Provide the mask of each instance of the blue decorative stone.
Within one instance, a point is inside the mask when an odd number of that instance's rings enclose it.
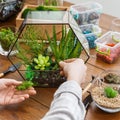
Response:
[[[88,34],[93,32],[91,30],[87,30],[87,29],[81,32],[84,34]]]
[[[88,40],[89,46],[91,48],[95,48],[96,46],[95,42],[94,42],[97,38],[98,37],[94,34],[90,34],[92,35],[86,35],[86,39]]]

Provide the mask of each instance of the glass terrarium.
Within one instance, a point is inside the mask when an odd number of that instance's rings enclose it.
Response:
[[[79,27],[72,16],[71,15],[68,11],[31,11],[33,12],[29,12],[26,18],[22,24],[19,30],[18,37],[12,47],[11,51],[13,50],[17,50],[17,53],[13,56],[10,51],[8,57],[8,58],[13,65],[18,62],[22,64],[19,70],[18,71],[21,76],[24,80],[31,81],[37,86],[44,87],[57,87],[67,79],[59,74],[60,70],[59,65],[59,61],[67,59],[76,58],[82,58],[85,62],[86,63],[89,58],[89,48],[88,43],[86,39],[83,35]]]

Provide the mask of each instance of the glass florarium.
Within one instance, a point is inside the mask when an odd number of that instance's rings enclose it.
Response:
[[[22,24],[19,30],[18,37],[12,47],[11,51],[13,50],[17,50],[17,52],[14,56],[9,53],[8,57],[10,61],[13,65],[17,62],[20,62],[22,65],[18,71],[21,76],[24,80],[31,81],[33,82],[35,86],[48,87],[56,87],[66,80],[66,78],[62,76],[60,76],[59,71],[59,64],[58,66],[59,61],[72,58],[82,58],[85,62],[86,63],[89,58],[89,50],[88,43],[84,36],[82,34],[80,29],[75,21],[71,15],[68,11],[40,11],[42,12],[36,11],[31,11],[33,12],[29,12],[26,18]]]

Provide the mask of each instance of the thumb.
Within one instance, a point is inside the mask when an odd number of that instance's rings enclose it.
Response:
[[[6,79],[6,84],[7,86],[12,85],[19,85],[23,82],[12,79]]]
[[[62,67],[64,67],[66,63],[62,61],[59,62],[60,67],[64,68]]]

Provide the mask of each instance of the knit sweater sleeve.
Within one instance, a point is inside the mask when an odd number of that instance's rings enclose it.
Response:
[[[75,81],[71,80],[71,81],[64,82],[58,89],[55,93],[54,96],[54,98],[51,104],[51,106],[49,110],[46,114],[42,119],[43,120],[84,120],[85,114],[85,108],[82,102],[82,91],[79,85]]]

